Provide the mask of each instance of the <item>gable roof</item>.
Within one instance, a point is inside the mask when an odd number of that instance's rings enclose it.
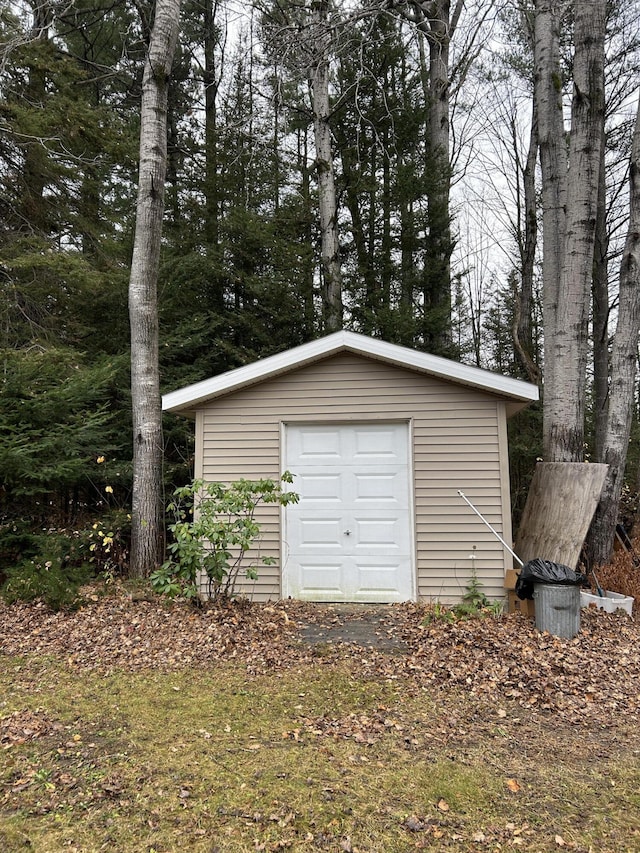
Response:
[[[162,406],[164,411],[191,414],[203,404],[232,392],[324,359],[342,352],[349,352],[374,359],[406,369],[494,394],[512,403],[508,408],[510,415],[539,398],[539,393],[536,385],[457,362],[348,331],[339,331],[324,337],[163,395]]]

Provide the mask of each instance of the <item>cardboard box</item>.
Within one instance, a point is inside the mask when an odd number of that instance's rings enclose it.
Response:
[[[519,572],[515,570],[507,570],[505,575],[504,588],[507,590],[515,590],[517,579],[519,575]]]
[[[527,599],[523,600],[519,599],[514,590],[510,590],[508,593],[508,612],[511,613],[519,612],[528,617],[535,618],[535,601]]]

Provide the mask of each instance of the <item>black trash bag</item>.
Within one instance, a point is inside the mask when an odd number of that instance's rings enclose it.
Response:
[[[515,590],[517,595],[521,600],[533,598],[534,585],[538,583],[564,585],[587,586],[588,582],[586,575],[576,572],[565,565],[537,558],[526,563],[521,570],[517,580]]]

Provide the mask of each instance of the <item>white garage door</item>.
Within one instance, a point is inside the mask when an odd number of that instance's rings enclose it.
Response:
[[[318,601],[383,602],[404,601],[414,598],[410,498],[408,424],[288,426],[286,430],[285,467],[295,475],[293,488],[300,496],[300,503],[286,508],[283,549],[283,595]]]

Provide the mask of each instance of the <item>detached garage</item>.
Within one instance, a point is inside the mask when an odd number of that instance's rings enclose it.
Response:
[[[300,501],[283,509],[270,506],[261,508],[261,554],[275,557],[274,565],[260,568],[260,577],[240,590],[259,601],[289,596],[313,601],[388,602],[422,599],[452,603],[460,599],[474,568],[487,596],[502,597],[505,571],[512,566],[510,554],[457,494],[461,489],[506,541],[512,541],[506,419],[539,397],[534,385],[349,332],[343,331],[173,392],[164,396],[162,409],[195,418],[196,448],[195,476],[210,481],[269,478],[278,479],[285,470],[291,471]]]

